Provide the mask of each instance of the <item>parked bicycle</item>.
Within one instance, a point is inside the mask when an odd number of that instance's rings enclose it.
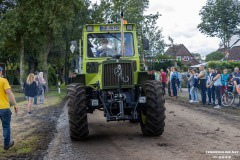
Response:
[[[222,96],[222,105],[228,107],[232,105],[233,104],[234,104],[239,107],[240,107],[240,96],[237,92],[233,93],[232,92],[230,89],[230,88],[235,86],[232,85],[228,85],[228,87],[226,87]]]

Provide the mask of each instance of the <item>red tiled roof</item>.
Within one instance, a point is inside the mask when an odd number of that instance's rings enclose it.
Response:
[[[236,46],[232,47],[228,52],[229,52],[229,55],[227,59],[230,60],[240,60],[240,46]],[[224,53],[224,49],[222,48],[220,49],[216,50],[223,53]]]
[[[166,52],[163,54],[168,55],[175,57],[177,52],[179,51],[182,46],[182,44],[178,45],[173,45],[173,46],[168,48]]]
[[[176,56],[180,56],[182,57],[187,56],[191,59],[188,61],[181,61],[183,64],[188,65],[195,65],[200,64],[188,50],[183,44],[179,44],[181,45],[175,45],[171,47],[169,47],[165,53],[164,54],[164,55],[168,55],[172,56],[176,58]]]

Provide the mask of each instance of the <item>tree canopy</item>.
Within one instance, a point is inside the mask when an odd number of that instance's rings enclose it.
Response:
[[[198,53],[191,53],[198,62],[202,62],[202,58],[200,54]]]
[[[81,38],[81,34],[84,24],[97,23],[107,23],[108,20],[112,20],[119,23],[120,15],[121,11],[124,11],[124,16],[126,20],[131,23],[136,23],[138,27],[138,32],[139,40],[144,37],[150,38],[150,45],[151,49],[157,52],[162,51],[164,47],[162,32],[163,31],[156,26],[156,21],[160,15],[159,13],[152,15],[143,15],[144,11],[148,8],[149,0],[128,0],[124,1],[118,0],[101,0],[99,4],[93,3],[89,0],[40,0],[6,0],[1,2],[0,7],[0,51],[1,53],[0,60],[9,62],[8,63],[17,62],[20,70],[20,81],[23,85],[23,81],[27,73],[37,70],[43,71],[46,79],[48,78],[48,70],[51,64],[52,67],[57,70],[64,70],[64,60],[68,60],[69,44],[70,40],[78,40]]]
[[[201,17],[201,21],[202,21],[198,26],[198,28],[202,33],[207,35],[211,37],[217,37],[221,39],[223,45],[226,50],[229,48],[229,43],[233,35],[239,34],[239,29],[240,19],[239,14],[240,16],[240,2],[237,0],[207,0],[207,2],[205,6],[203,6],[199,14]]]
[[[217,52],[213,52],[207,55],[205,60],[206,62],[211,61],[216,61],[220,60],[225,57],[225,54],[221,52],[215,51]]]

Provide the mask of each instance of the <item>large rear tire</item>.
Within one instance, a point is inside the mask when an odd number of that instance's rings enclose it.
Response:
[[[88,126],[87,113],[86,98],[85,91],[85,87],[84,85],[75,83],[76,84],[72,84],[68,85],[67,91],[68,95],[68,109],[69,125],[70,135],[71,139],[76,140],[82,140],[86,138],[89,134]]]
[[[143,84],[143,90],[146,97],[146,106],[141,108],[140,115],[139,114],[140,119],[140,123],[141,129],[143,134],[149,136],[157,136],[161,135],[164,131],[165,123],[165,117],[166,119],[165,112],[165,100],[162,91],[162,87],[160,83],[161,82],[149,80]]]

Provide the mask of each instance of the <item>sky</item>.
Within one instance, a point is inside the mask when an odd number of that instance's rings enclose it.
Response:
[[[208,37],[200,32],[197,27],[198,24],[201,23],[201,17],[199,16],[199,12],[204,5],[205,5],[207,0],[149,0],[149,7],[144,14],[154,14],[158,11],[161,15],[157,22],[157,26],[163,30],[162,34],[163,34],[166,43],[170,43],[167,36],[169,36],[173,39],[175,44],[184,44],[188,50],[192,53],[199,53],[202,55],[206,55],[212,52],[217,50],[219,47],[220,39],[211,37]]]
[[[209,37],[203,34],[199,31],[197,27],[201,22],[201,17],[199,16],[199,12],[202,7],[206,5],[207,0],[149,0],[149,8],[145,11],[144,15],[152,14],[156,14],[158,11],[161,15],[157,22],[157,26],[163,30],[162,32],[164,39],[167,44],[170,43],[167,36],[169,36],[174,40],[174,44],[184,44],[187,49],[188,49],[190,53],[198,53],[204,56],[219,49],[220,39],[215,37]],[[238,37],[234,37],[230,43],[230,45],[236,41]],[[101,1],[99,0],[92,0],[98,3]],[[240,43],[237,44],[240,45]]]

